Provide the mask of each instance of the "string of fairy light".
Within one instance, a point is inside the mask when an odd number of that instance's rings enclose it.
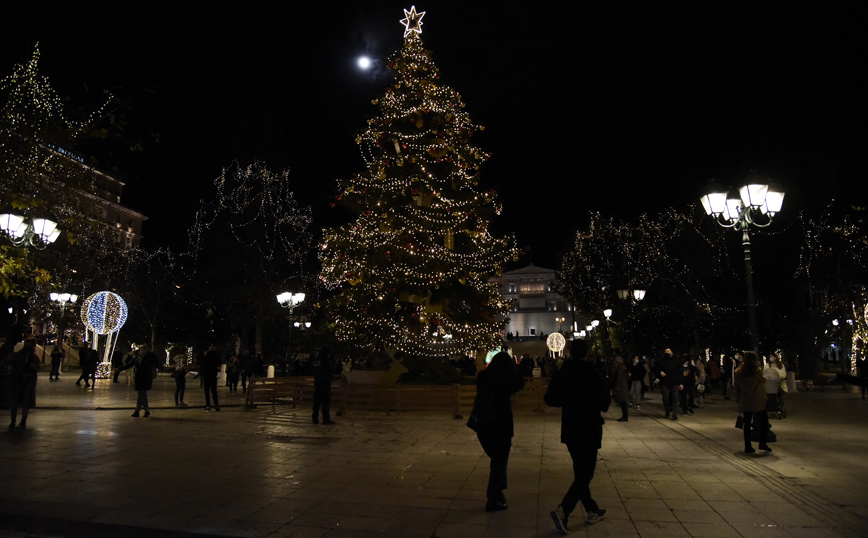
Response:
[[[451,353],[490,349],[499,341],[498,333],[509,305],[501,299],[498,287],[487,282],[487,276],[498,274],[503,263],[517,255],[511,238],[494,238],[488,231],[491,219],[501,211],[496,192],[477,192],[479,168],[490,156],[470,143],[472,135],[484,128],[472,123],[459,93],[440,82],[439,70],[423,46],[421,36],[422,13],[406,9],[404,46],[387,63],[396,75],[382,97],[371,102],[379,107],[379,115],[368,120],[366,130],[356,138],[365,169],[362,173],[339,181],[335,204],[345,205],[357,215],[351,224],[325,230],[320,255],[322,266],[321,281],[327,288],[341,291],[325,304],[340,339],[359,342],[368,348],[382,345],[420,357],[442,357]]]

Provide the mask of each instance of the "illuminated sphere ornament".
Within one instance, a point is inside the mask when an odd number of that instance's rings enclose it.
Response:
[[[125,324],[128,312],[126,302],[118,295],[107,290],[90,295],[82,305],[81,318],[86,327],[97,334],[104,335],[116,332]]]
[[[546,338],[546,343],[549,350],[556,353],[560,353],[564,348],[566,342],[564,336],[560,333],[552,333]]]

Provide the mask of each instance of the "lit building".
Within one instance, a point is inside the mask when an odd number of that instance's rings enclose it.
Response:
[[[503,298],[513,303],[509,313],[509,321],[504,329],[504,334],[510,333],[523,340],[536,338],[558,331],[571,334],[574,322],[583,328],[586,324],[585,318],[573,310],[572,306],[567,299],[555,291],[556,274],[554,270],[539,267],[532,264],[519,269],[503,272],[500,278],[493,278],[489,281],[499,284]]]

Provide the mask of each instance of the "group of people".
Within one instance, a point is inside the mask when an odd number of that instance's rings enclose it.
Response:
[[[577,339],[571,342],[570,359],[563,361],[562,366],[554,372],[544,398],[547,405],[561,408],[561,442],[566,445],[573,462],[574,480],[561,502],[550,514],[557,529],[566,534],[570,516],[580,501],[585,508],[587,524],[593,524],[605,517],[607,511],[599,507],[591,495],[590,484],[594,474],[598,451],[601,446],[603,418],[601,414],[608,410],[611,399],[604,377],[588,358],[588,347],[586,341]],[[496,353],[486,368],[477,374],[477,394],[468,424],[476,433],[481,446],[491,462],[487,488],[485,510],[489,512],[507,510],[507,502],[503,491],[507,488],[507,468],[514,428],[510,396],[523,388],[524,380],[512,357],[506,352]]]

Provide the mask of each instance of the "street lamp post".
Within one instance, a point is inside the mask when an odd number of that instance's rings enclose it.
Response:
[[[305,293],[300,293],[284,292],[276,296],[278,302],[280,306],[288,310],[289,327],[288,336],[287,357],[287,361],[291,352],[292,315],[294,308],[303,302],[305,298]]]
[[[78,297],[74,294],[66,293],[58,293],[52,292],[50,295],[50,300],[59,304],[60,306],[60,319],[58,323],[58,332],[57,341],[60,345],[61,351],[63,351],[63,344],[64,326],[63,326],[65,310],[66,306],[76,303]]]
[[[752,349],[758,352],[758,336],[755,298],[753,286],[749,229],[752,226],[763,228],[770,225],[774,217],[782,208],[784,193],[770,189],[768,184],[750,181],[745,185],[739,188],[736,196],[716,188],[699,199],[707,214],[713,217],[715,222],[720,226],[742,232],[742,240],[745,262],[749,325]],[[749,180],[756,179],[750,176]]]
[[[633,312],[634,307],[645,298],[646,293],[646,289],[633,289],[631,294],[631,289],[618,289],[616,291],[617,295],[620,300],[630,300],[629,322],[626,330],[629,332],[629,339],[631,350],[634,354],[636,352],[634,343],[635,323]]]

